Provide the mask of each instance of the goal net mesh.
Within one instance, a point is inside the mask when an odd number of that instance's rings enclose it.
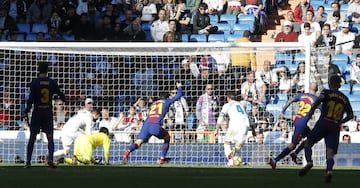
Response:
[[[93,107],[102,111],[106,109],[114,120],[101,124],[106,115],[102,114],[102,118],[92,126],[96,132],[100,125],[107,125],[112,134],[111,149],[111,163],[119,165],[124,150],[134,141],[148,112],[148,108],[154,98],[161,92],[167,92],[171,96],[171,92],[176,90],[176,82],[181,82],[184,87],[183,102],[175,103],[170,109],[164,122],[171,136],[171,145],[167,156],[173,159],[171,163],[175,165],[208,165],[223,166],[227,161],[223,149],[224,136],[228,122],[223,122],[219,137],[214,136],[214,124],[221,109],[226,101],[225,97],[226,91],[235,91],[240,98],[253,98],[255,102],[246,102],[246,108],[256,126],[257,136],[254,137],[249,133],[240,154],[245,164],[256,166],[266,165],[269,157],[278,155],[290,142],[293,128],[292,119],[297,109],[297,104],[291,105],[286,112],[285,117],[286,124],[283,128],[277,123],[281,121],[278,116],[282,108],[289,98],[300,92],[307,92],[310,82],[317,81],[320,89],[327,84],[326,49],[310,52],[310,48],[296,43],[253,43],[249,44],[211,43],[12,43],[1,43],[0,48],[1,103],[0,108],[3,117],[0,123],[0,161],[6,163],[22,162],[26,157],[26,146],[29,135],[27,124],[20,117],[26,106],[30,81],[37,76],[37,62],[46,61],[50,64],[49,76],[57,80],[67,99],[63,107],[54,99],[55,150],[62,149],[60,131],[63,124],[83,107],[86,97],[94,100]],[[247,72],[235,66],[238,57],[233,54],[251,54],[255,55],[257,73],[264,70],[265,62],[270,61],[270,67],[278,77],[278,86],[275,91],[268,90],[262,99],[255,99],[256,92],[250,97],[250,91],[244,95],[243,83],[248,81]],[[163,141],[153,137],[146,144],[131,154],[129,164],[156,164],[159,158]],[[42,156],[47,155],[47,141],[45,136],[40,133],[34,148],[33,161],[42,163]],[[209,106],[203,109],[214,111],[214,117],[210,117],[209,112],[201,112],[199,106],[199,97],[205,93],[208,87],[214,88],[211,97],[207,102]],[[324,165],[324,147],[319,143],[314,149],[314,164]],[[286,84],[279,86],[283,71],[288,71],[288,83],[291,83],[291,88],[285,88]],[[305,62],[304,74],[296,78],[298,66]],[[268,81],[265,74],[255,73],[256,80],[262,79],[264,85]],[[289,158],[285,158],[278,165],[294,165]],[[99,159],[102,155],[102,148],[97,148],[93,155]],[[206,124],[198,122],[200,118],[207,121]],[[258,86],[260,96],[263,88]],[[254,112],[254,108],[258,108],[258,112]],[[303,155],[301,151],[299,158]]]

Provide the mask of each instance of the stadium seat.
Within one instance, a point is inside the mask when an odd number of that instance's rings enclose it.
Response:
[[[353,101],[352,100],[351,105],[353,109],[353,111],[360,111],[360,101]]]
[[[347,164],[347,160],[344,158],[338,158],[336,161],[337,166],[346,166]]]
[[[340,88],[339,89],[340,91],[346,94],[348,94],[350,91],[350,84],[342,84]]]
[[[233,34],[228,35],[226,39],[227,42],[234,42],[235,40],[243,37],[243,32],[245,31],[235,31],[235,33]]]
[[[225,42],[225,34],[209,34],[208,37],[208,42]]]
[[[250,22],[255,23],[255,16],[252,14],[239,14],[238,17],[238,23],[246,22]]]
[[[30,33],[31,29],[30,28],[30,24],[24,23],[17,23],[18,32],[29,33]]]
[[[205,34],[191,34],[189,40],[191,42],[207,42],[207,35]]]
[[[300,62],[305,62],[305,54],[301,53],[296,53],[294,56],[294,63],[297,64]]]
[[[36,41],[36,35],[38,34],[34,33],[29,33],[27,34],[26,35],[26,41]]]
[[[282,94],[278,93],[277,96],[278,96],[278,100],[281,101],[286,101],[287,102],[289,98],[288,94]]]
[[[355,93],[347,95],[350,101],[360,101],[360,93]]]
[[[282,110],[282,106],[281,105],[273,104],[267,104],[265,110],[269,112],[275,112],[273,111],[281,112]]]
[[[16,41],[25,41],[25,35],[27,34],[23,33],[16,33]],[[10,37],[10,35],[8,35],[7,38],[8,41],[11,40]]]
[[[216,25],[218,28],[218,32],[223,32],[227,37],[231,32],[231,26],[230,24],[225,22],[226,23],[217,23]]]
[[[293,55],[282,53],[278,53],[278,51],[275,55],[275,63],[281,65],[286,64],[284,65],[293,64],[293,57],[294,59]]]
[[[360,84],[354,84],[353,86],[353,90],[354,94],[360,94]]]
[[[248,30],[250,31],[251,29],[249,24],[247,23],[249,22],[242,22],[244,23],[240,23],[233,25],[232,32],[233,33],[236,31],[243,31]]]
[[[66,41],[75,41],[75,36],[71,34],[62,34],[62,38]]]
[[[148,22],[144,22],[140,24],[142,25],[141,26],[146,35],[146,40],[149,41],[153,41],[150,30],[151,26],[152,25]]]
[[[48,33],[48,28],[47,24],[34,23],[32,26],[32,28],[31,32],[34,33],[42,32],[44,33]]]
[[[288,64],[286,65],[289,69],[290,74],[295,74],[297,70],[298,65],[296,64]]]
[[[182,42],[189,42],[189,35],[187,34],[182,34]]]
[[[234,14],[224,14],[220,15],[220,22],[228,22],[226,23],[230,24],[231,28],[233,28],[233,27],[237,22],[237,16]]]
[[[209,14],[210,20],[210,24],[212,25],[216,25],[219,21],[219,16],[214,14]]]
[[[353,23],[351,27],[351,31],[355,33],[360,34],[360,24]]]
[[[342,64],[347,64],[349,63],[349,59],[348,55],[342,53],[340,54],[332,54],[331,57],[331,62],[335,64],[341,63]]]
[[[360,158],[354,158],[352,161],[352,166],[360,166]]]

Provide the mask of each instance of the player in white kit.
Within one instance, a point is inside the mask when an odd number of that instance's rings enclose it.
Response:
[[[63,127],[61,131],[61,140],[63,148],[62,150],[57,150],[59,151],[54,152],[54,158],[59,159],[66,156],[70,154],[70,150],[71,146],[74,142],[75,139],[79,136],[85,134],[91,134],[92,126],[93,121],[96,121],[100,116],[100,112],[96,110],[92,110],[91,113],[79,113],[75,115],[68,120]]]
[[[221,125],[224,120],[225,120],[227,115],[228,121],[228,127],[225,135],[224,144],[224,151],[228,161],[227,166],[233,166],[233,162],[232,157],[236,155],[236,156],[240,156],[240,151],[245,142],[247,136],[248,130],[250,124],[246,110],[244,106],[241,102],[236,101],[236,97],[234,92],[227,92],[227,103],[223,106],[218,118],[217,121],[215,133],[215,136],[217,136]],[[235,143],[235,150],[232,151],[231,147],[231,143]],[[254,134],[254,129],[253,132]]]

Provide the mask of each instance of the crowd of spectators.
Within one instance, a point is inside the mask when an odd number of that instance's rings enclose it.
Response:
[[[266,1],[258,0],[254,1],[246,0],[227,1],[219,0],[129,0],[28,0],[6,0],[0,2],[0,24],[1,36],[3,41],[40,41],[44,40],[57,41],[71,40],[80,41],[97,41],[101,40],[110,41],[122,41],[131,42],[136,41],[140,42],[151,41],[157,42],[162,41],[164,33],[168,31],[173,31],[181,36],[183,35],[217,33],[220,29],[215,25],[220,22],[220,16],[223,14],[232,14],[237,16],[241,14],[254,14],[256,22],[254,34],[262,34],[266,33],[267,28],[267,16],[264,11],[266,6]],[[43,25],[47,28],[43,28],[38,31],[32,29],[39,24]],[[169,21],[174,21],[175,25],[174,29],[169,28]],[[26,24],[29,28],[25,32],[21,24]]]

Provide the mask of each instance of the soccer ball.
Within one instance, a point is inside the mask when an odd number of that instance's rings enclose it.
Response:
[[[240,166],[242,162],[242,158],[239,156],[235,156],[231,159],[233,160],[233,165],[236,166]]]

